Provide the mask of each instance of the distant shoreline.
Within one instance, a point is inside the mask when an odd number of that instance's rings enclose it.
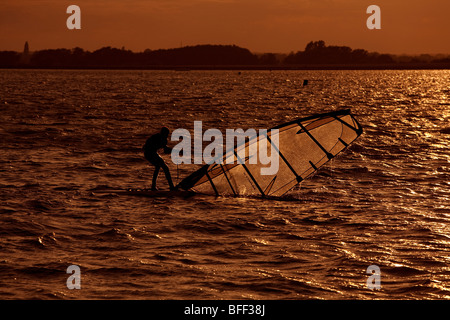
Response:
[[[206,65],[191,65],[179,66],[177,65],[141,66],[61,66],[43,67],[27,65],[27,66],[0,67],[1,70],[10,70],[14,69],[21,70],[93,70],[136,70],[187,71],[215,70],[219,71],[223,70],[236,71],[268,71],[323,70],[450,70],[450,63],[405,63],[403,64],[382,64],[378,65],[356,64],[347,64],[343,65],[333,64],[290,65]]]
[[[254,54],[247,49],[232,45],[200,45],[169,49],[147,50],[140,52],[133,52],[124,48],[103,47],[92,52],[78,47],[71,49],[49,49],[31,52],[27,41],[22,53],[11,51],[0,51],[0,69],[70,69],[77,70],[81,69],[104,70],[175,70],[179,71],[196,70],[403,70],[410,69],[415,70],[450,69],[450,55],[440,55],[398,56],[367,51],[362,49],[354,49],[344,46],[327,46],[324,41],[312,41],[306,46],[304,51],[293,52],[289,54],[280,54],[272,53]]]

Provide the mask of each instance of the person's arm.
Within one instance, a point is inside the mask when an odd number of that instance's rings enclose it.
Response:
[[[171,153],[173,148],[166,146],[164,146],[164,153],[166,154],[170,154]]]

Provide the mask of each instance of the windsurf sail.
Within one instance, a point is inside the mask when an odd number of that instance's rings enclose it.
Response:
[[[181,181],[177,187],[187,190],[208,194],[244,196],[252,196],[259,195],[263,197],[273,196],[277,197],[283,195],[305,179],[313,175],[318,169],[345,149],[362,134],[362,128],[356,119],[351,115],[350,110],[341,110],[328,113],[320,114],[294,120],[272,128],[277,130],[267,130],[266,134],[255,135],[242,144],[231,150],[227,150],[223,156],[223,161],[205,165]],[[261,174],[261,168],[267,166],[260,162],[249,161],[254,156],[253,152],[258,149],[252,144],[262,144],[268,148],[278,152],[278,170],[272,174]],[[241,162],[230,163],[227,159],[238,156],[244,149],[246,156]],[[278,141],[275,147],[274,141]]]

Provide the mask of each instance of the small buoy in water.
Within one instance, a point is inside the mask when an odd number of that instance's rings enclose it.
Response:
[[[308,84],[308,80],[306,79],[304,80],[303,81],[303,86],[309,85]]]

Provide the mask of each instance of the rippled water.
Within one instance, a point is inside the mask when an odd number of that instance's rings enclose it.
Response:
[[[450,298],[450,99],[450,71],[244,71],[240,74],[236,71],[82,71],[0,70],[0,298],[74,299],[437,299]],[[202,120],[204,128],[267,128],[296,118],[349,106],[364,128],[364,133],[348,150],[280,201],[256,199],[197,196],[188,199],[146,198],[93,194],[89,189],[103,187],[120,188],[149,186],[153,169],[143,159],[141,148],[147,137],[163,125],[192,130],[194,120]],[[66,289],[67,267],[73,264],[81,267],[81,290]],[[366,268],[375,264],[381,269],[381,290],[368,290]],[[174,179],[178,180],[195,170],[195,165],[170,166]],[[162,188],[166,182],[162,173],[158,183]],[[309,86],[302,87],[303,79],[309,79]]]

